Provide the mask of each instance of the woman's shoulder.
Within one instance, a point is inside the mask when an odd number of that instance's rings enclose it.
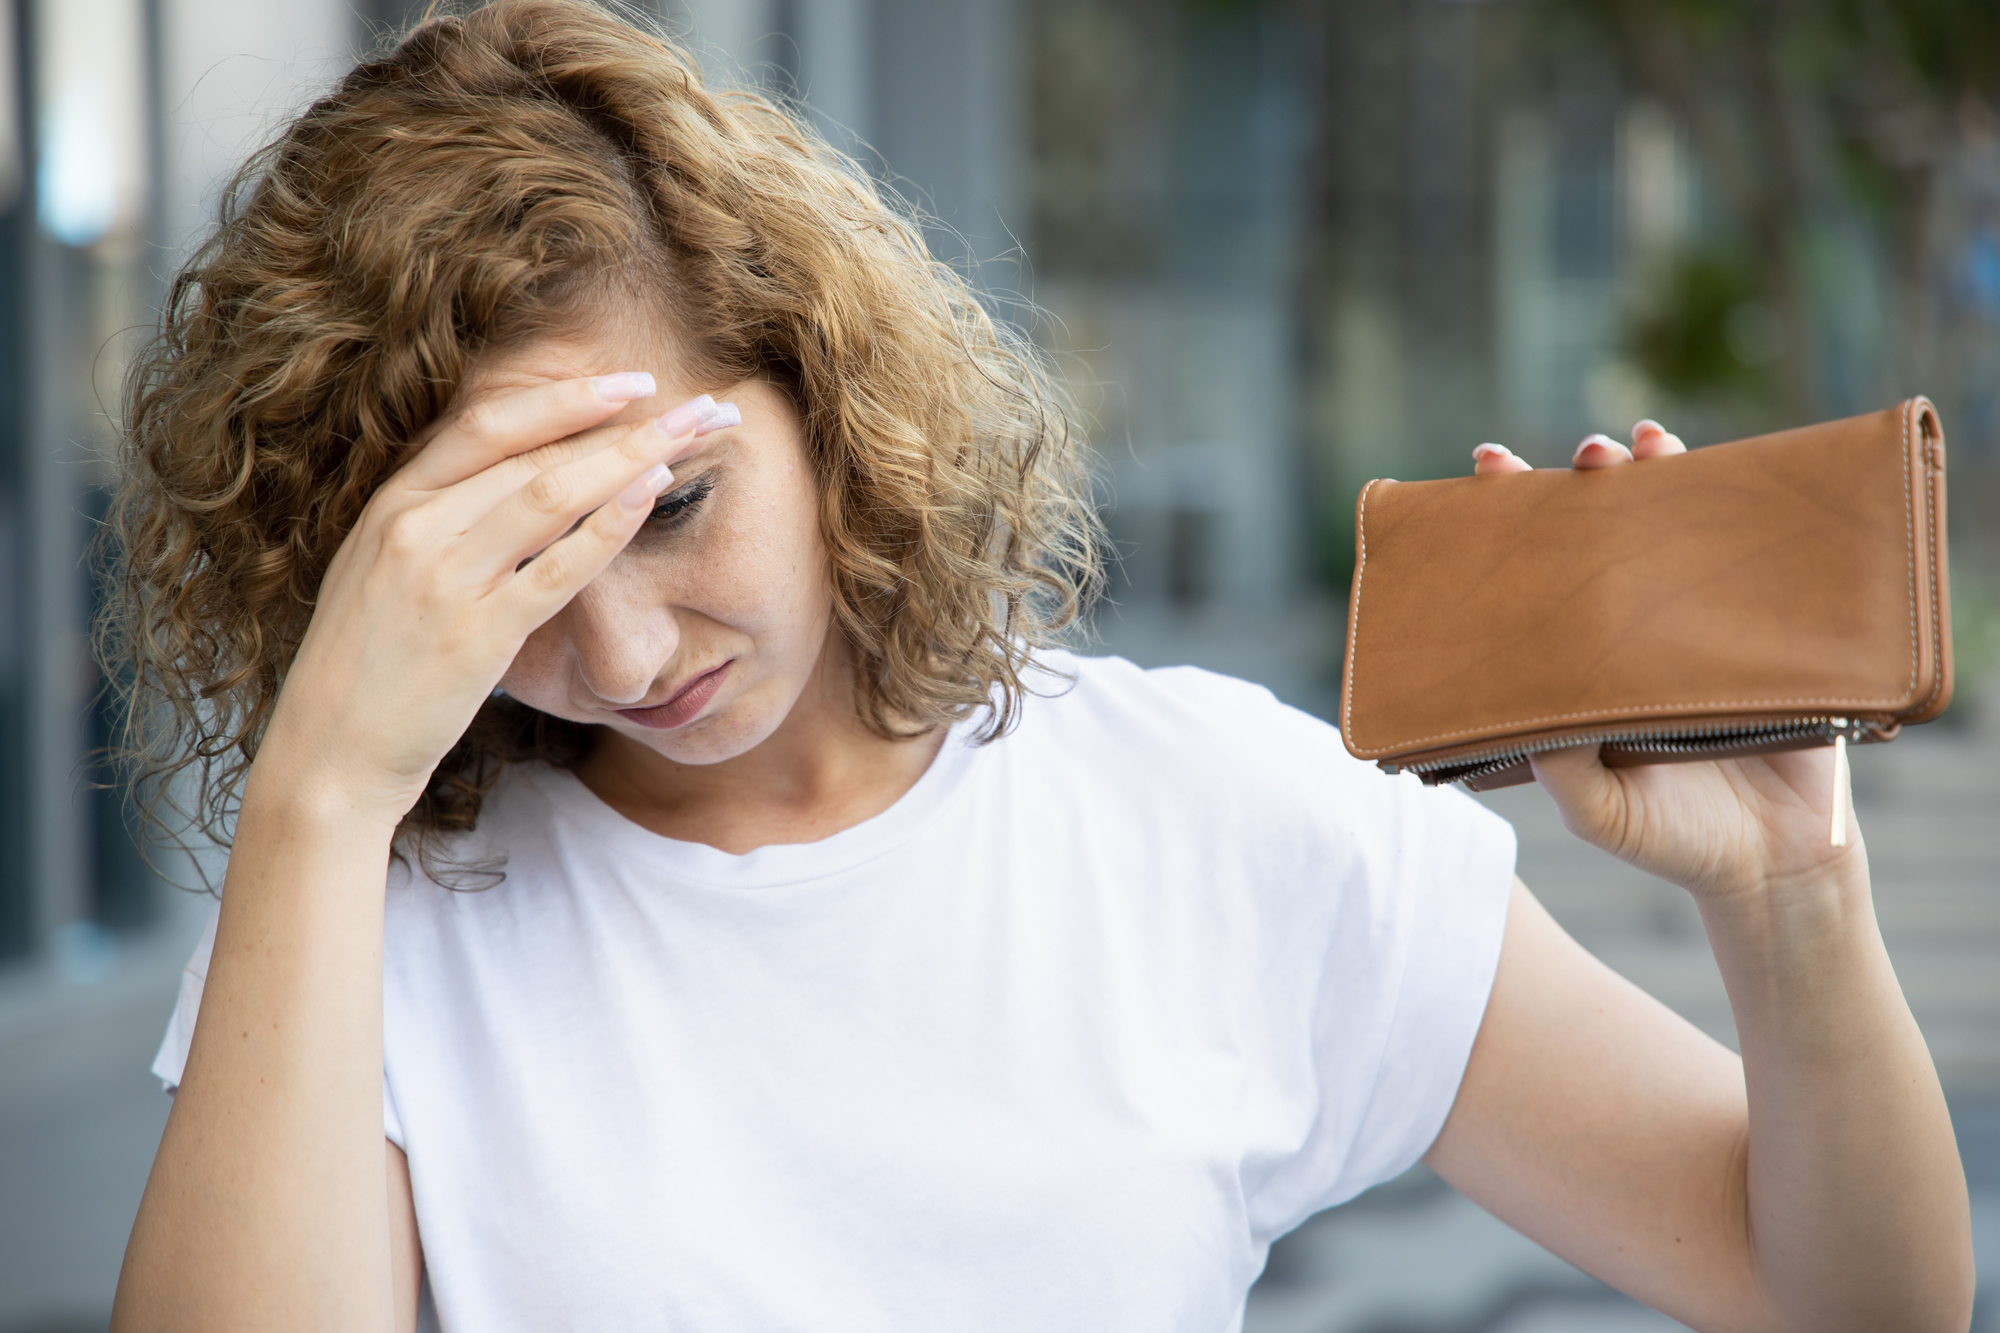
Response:
[[[1052,700],[1073,700],[1086,707],[1111,708],[1121,701],[1139,707],[1167,707],[1177,712],[1186,709],[1284,707],[1265,686],[1190,665],[1146,668],[1117,655],[1087,655],[1065,649],[1045,649],[1034,654],[1034,669],[1051,685],[1032,689],[1037,697]]]
[[[1260,685],[1190,666],[1145,669],[1121,658],[1049,653],[1042,661],[1059,685],[1028,701],[1021,730],[1046,767],[1060,772],[1069,790],[1091,781],[1122,787],[1156,811],[1226,810],[1258,829],[1323,826],[1373,844],[1397,828],[1406,836],[1458,838],[1471,826],[1501,826],[1501,822],[1456,788],[1426,788],[1411,774],[1392,776],[1349,754],[1333,724],[1284,703]]]
[[[1145,669],[1122,659],[1064,655],[1046,662],[1070,681],[1067,690],[1031,699],[1020,730],[1030,759],[1026,776],[1054,801],[1074,805],[1103,827],[1124,820],[1181,857],[1212,858],[1258,867],[1259,894],[1276,893],[1287,908],[1324,897],[1329,884],[1340,884],[1345,902],[1374,901],[1380,911],[1399,915],[1446,884],[1476,886],[1480,893],[1510,882],[1514,844],[1506,823],[1455,788],[1424,786],[1411,774],[1391,775],[1349,755],[1333,725],[1282,702],[1262,686],[1191,667]]]
[[[1244,769],[1274,777],[1303,765],[1318,772],[1359,770],[1330,724],[1280,701],[1264,686],[1191,666],[1143,668],[1121,657],[1048,652],[1036,658],[1053,685],[1037,691],[1024,710],[1024,726],[1078,757],[1174,768],[1190,764],[1212,773]]]

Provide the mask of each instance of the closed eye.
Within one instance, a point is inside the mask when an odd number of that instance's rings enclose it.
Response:
[[[662,496],[656,501],[647,521],[649,527],[664,528],[674,523],[707,499],[714,487],[713,476],[705,475]]]

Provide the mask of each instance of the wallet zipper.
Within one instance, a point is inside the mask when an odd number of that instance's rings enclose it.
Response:
[[[1858,741],[1867,725],[1846,717],[1808,717],[1787,722],[1744,726],[1726,723],[1690,727],[1667,733],[1626,730],[1604,730],[1575,734],[1431,761],[1384,768],[1394,771],[1406,770],[1417,774],[1427,786],[1474,780],[1500,771],[1531,755],[1557,749],[1590,744],[1615,744],[1649,754],[1695,754],[1726,747],[1726,743],[1795,739],[1814,734],[1831,743]]]

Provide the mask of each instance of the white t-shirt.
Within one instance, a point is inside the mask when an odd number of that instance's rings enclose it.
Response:
[[[1334,730],[1250,685],[1203,672],[1049,654],[1075,687],[1029,700],[1017,731],[980,748],[955,731],[921,781],[885,813],[819,842],[734,854],[654,835],[621,818],[569,774],[538,765],[515,768],[492,796],[462,858],[505,853],[505,882],[480,892],[450,891],[402,867],[389,877],[385,964],[385,1132],[407,1152],[434,1313],[444,1330],[999,1333],[1232,1331],[1271,1241],[1310,1215],[1406,1169],[1431,1145],[1452,1105],[1495,973],[1515,849],[1510,827],[1459,793],[1386,776],[1348,756]],[[202,945],[154,1070],[171,1085],[182,1071],[208,954]]]

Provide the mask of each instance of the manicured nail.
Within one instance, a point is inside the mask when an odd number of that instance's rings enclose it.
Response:
[[[619,497],[620,503],[629,512],[648,507],[672,480],[671,472],[665,464],[655,464],[624,490]]]
[[[592,382],[595,392],[601,400],[609,402],[627,402],[653,396],[657,390],[653,376],[644,372],[626,372],[597,377]]]
[[[656,420],[656,428],[670,438],[677,438],[695,431],[714,415],[717,407],[711,397],[704,394],[678,406]]]
[[[1573,459],[1580,458],[1587,449],[1594,445],[1603,447],[1608,450],[1616,447],[1615,442],[1601,434],[1592,434],[1584,439],[1579,445],[1573,455]]]
[[[1476,446],[1471,455],[1476,459],[1480,459],[1491,456],[1510,456],[1511,452],[1506,446],[1497,443],[1487,442]]]
[[[741,419],[737,406],[729,401],[714,405],[713,414],[696,428],[697,435],[741,425]]]
[[[1666,430],[1659,423],[1651,419],[1642,419],[1635,423],[1632,429],[1632,433],[1635,441],[1642,431],[1650,430],[1664,434]]]

